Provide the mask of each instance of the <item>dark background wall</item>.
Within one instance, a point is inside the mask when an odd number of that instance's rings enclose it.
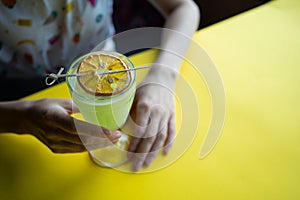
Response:
[[[116,27],[116,31],[119,32],[134,28],[140,27],[151,26],[162,26],[164,21],[161,15],[145,0],[114,0],[114,13],[113,17]],[[199,25],[199,29],[210,25],[235,15],[250,9],[258,6],[271,0],[234,0],[230,1],[226,0],[193,0],[199,6],[201,13],[201,21]]]
[[[199,28],[202,28],[210,25],[230,17],[250,9],[256,7],[269,1],[271,0],[230,0],[232,1],[224,0],[195,0],[196,4],[200,7],[202,19],[201,20]]]

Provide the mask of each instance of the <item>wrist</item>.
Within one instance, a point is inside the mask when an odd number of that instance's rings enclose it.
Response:
[[[175,83],[179,73],[179,69],[180,69],[182,63],[182,59],[171,52],[162,50],[161,49],[155,61],[152,65],[151,69],[149,71],[148,76],[153,77],[158,81],[166,81],[169,83]]]
[[[165,66],[161,64],[153,64],[150,70],[149,71],[149,75],[155,75],[157,77],[165,78],[171,81],[176,81],[176,79],[178,75],[178,69],[175,69],[170,66]]]
[[[147,75],[144,79],[143,82],[154,82],[160,84],[162,84],[172,89],[174,88],[175,84],[178,74],[175,70],[168,67],[159,66],[155,65],[149,71]]]

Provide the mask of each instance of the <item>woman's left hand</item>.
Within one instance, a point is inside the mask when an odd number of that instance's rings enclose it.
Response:
[[[138,171],[141,167],[150,165],[162,148],[163,150],[163,154],[167,154],[172,146],[175,134],[175,119],[173,87],[172,81],[162,74],[155,75],[150,73],[137,88],[134,102],[130,113],[135,121],[133,136],[129,145],[128,152],[129,150],[129,156],[133,162],[133,170]]]

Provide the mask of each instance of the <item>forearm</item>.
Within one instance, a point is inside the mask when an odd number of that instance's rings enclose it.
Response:
[[[22,125],[24,122],[26,110],[29,104],[29,101],[25,101],[17,100],[19,101],[0,102],[0,133],[5,133],[9,132],[18,133],[24,133],[27,131],[23,130]]]
[[[179,1],[170,6],[171,5],[166,6],[167,3],[163,0],[156,0],[155,3],[163,9],[163,12],[166,17],[166,21],[164,26],[165,30],[163,32],[161,41],[160,52],[155,62],[160,63],[162,67],[153,68],[152,71],[159,71],[159,73],[167,74],[175,79],[181,65],[183,59],[187,51],[193,36],[198,27],[200,16],[199,10],[196,4],[191,1]],[[171,71],[168,67],[172,67]]]

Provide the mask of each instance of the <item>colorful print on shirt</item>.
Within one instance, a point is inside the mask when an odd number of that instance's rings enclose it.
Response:
[[[95,46],[113,34],[114,30],[111,19],[112,9],[112,0],[68,0],[64,1],[58,0],[39,1],[33,0],[1,0],[0,5],[0,74],[9,74],[10,71],[17,71],[31,75],[44,75],[45,73],[54,72],[58,66],[63,66],[68,67],[75,58],[83,54],[88,52]]]

